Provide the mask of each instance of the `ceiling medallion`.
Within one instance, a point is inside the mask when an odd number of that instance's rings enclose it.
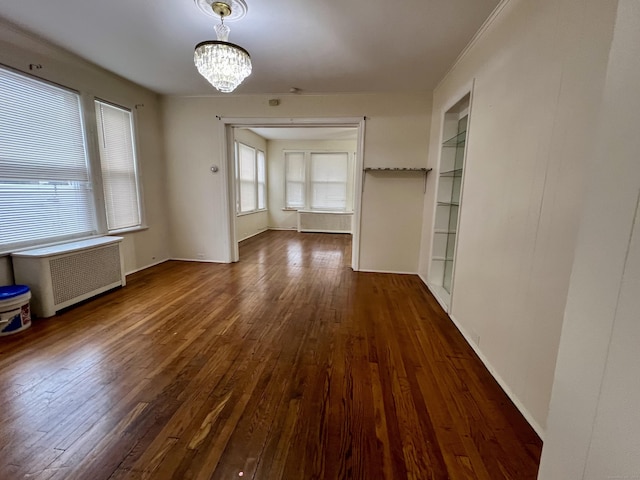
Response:
[[[224,2],[224,3],[228,5],[231,11],[229,15],[225,16],[225,21],[228,22],[236,21],[242,19],[247,14],[248,8],[244,0],[229,0]],[[194,0],[197,7],[206,15],[218,18],[218,14],[214,12],[213,5],[217,0]]]
[[[230,30],[228,26],[224,24],[225,19],[232,19],[237,20],[245,16],[247,12],[247,7],[243,0],[196,0],[197,6],[203,10],[203,3],[208,9],[207,13],[220,18],[221,23],[215,26],[217,40],[204,41],[195,46],[194,62],[199,73],[205,78],[219,91],[225,93],[231,93],[247,77],[251,74],[252,68],[250,55],[245,49],[235,44],[228,42],[228,38]]]

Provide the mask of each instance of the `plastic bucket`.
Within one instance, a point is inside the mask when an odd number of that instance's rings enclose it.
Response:
[[[14,285],[10,286],[0,286],[0,336],[14,334],[31,327],[31,316],[29,302],[31,297],[31,293],[28,286],[22,285]]]

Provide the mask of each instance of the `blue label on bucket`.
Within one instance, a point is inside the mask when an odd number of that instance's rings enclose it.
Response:
[[[0,326],[0,337],[17,333],[23,331],[31,326],[31,315],[29,303],[26,303],[19,308],[10,312],[4,312],[3,317],[3,322]],[[7,315],[12,313],[16,313],[10,317]]]
[[[22,320],[22,315],[23,314],[19,313],[13,317],[6,326],[2,329],[1,333],[7,333],[12,332],[16,330],[18,330],[23,327]]]

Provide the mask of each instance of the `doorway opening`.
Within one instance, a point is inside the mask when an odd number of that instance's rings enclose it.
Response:
[[[229,261],[236,262],[241,258],[239,244],[252,243],[251,237],[260,235],[268,230],[281,230],[291,232],[323,232],[327,236],[349,236],[350,251],[348,257],[353,270],[359,270],[359,247],[363,152],[364,118],[334,119],[223,119],[227,173],[226,184],[228,203]],[[337,243],[345,244],[344,239]]]

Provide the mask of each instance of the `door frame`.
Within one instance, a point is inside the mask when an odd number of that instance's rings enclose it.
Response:
[[[354,183],[354,211],[352,241],[352,269],[358,272],[360,264],[360,243],[362,196],[362,175],[364,160],[365,117],[296,118],[218,117],[221,141],[221,150],[223,181],[223,195],[225,218],[224,226],[226,242],[225,249],[228,262],[237,262],[239,258],[239,252],[235,220],[236,214],[236,197],[234,147],[234,128],[289,127],[350,127],[357,128],[357,140],[358,148],[356,153]]]

